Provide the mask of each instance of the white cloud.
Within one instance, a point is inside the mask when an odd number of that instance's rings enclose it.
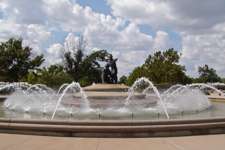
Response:
[[[6,18],[10,20],[13,20],[14,23],[21,24],[45,24],[46,20],[45,21],[44,13],[41,11],[42,1],[32,0],[15,0],[2,0],[2,2],[0,2],[0,7],[1,9],[4,13]]]
[[[172,42],[169,40],[169,36],[168,33],[167,33],[163,31],[159,31],[155,34],[157,35],[155,39],[154,38],[155,42],[153,47],[158,50],[167,49],[171,47],[172,46]]]
[[[225,69],[224,65],[225,51],[224,46],[225,42],[224,37],[225,39],[225,33],[221,34],[216,34],[194,35],[189,35],[185,37],[183,37],[183,48],[182,53],[183,55],[181,59],[181,63],[186,66],[188,66],[188,70],[187,73],[191,76],[195,77],[199,76],[198,73],[198,67],[202,66],[206,64],[211,68],[215,69],[220,76],[224,77],[225,75]]]
[[[33,48],[33,51],[38,54],[44,53],[47,45],[49,42],[51,37],[51,33],[48,31],[47,30],[45,26],[34,24],[28,24],[30,25],[24,24],[17,24],[10,20],[0,20],[0,32],[1,34],[0,38],[1,42],[5,42],[6,41],[10,38],[14,38],[13,37],[17,39],[21,37],[23,38],[23,41],[24,45],[27,45]]]
[[[56,44],[54,44],[50,46],[47,50],[49,54],[59,55],[62,48],[62,45],[58,43]]]
[[[182,42],[183,46],[182,51],[183,55],[181,60],[181,64],[186,66],[188,75],[196,77],[198,76],[198,67],[207,64],[211,67],[217,70],[217,72],[220,76],[225,77],[225,64],[223,60],[225,53],[224,48],[225,50],[225,11],[224,9],[225,1],[216,0],[216,1],[207,0],[201,1],[191,0],[187,1],[173,0],[151,0],[153,1],[146,0],[140,1],[142,2],[131,0],[130,1],[124,0],[107,0],[108,4],[111,5],[112,11],[113,14],[118,17],[121,17],[128,20],[133,23],[140,24],[148,24],[156,30],[166,28],[170,28],[182,37]],[[155,43],[159,43],[153,47],[162,46],[158,49],[166,48],[169,44],[169,39],[165,40],[165,38],[161,38],[161,41],[157,42],[157,38],[155,38]],[[157,32],[157,36],[159,36],[160,32]],[[163,45],[164,43],[168,43],[164,46]],[[166,36],[169,37],[170,35]]]
[[[26,27],[25,25],[17,24],[16,24],[10,20],[0,20],[0,31],[1,35],[0,37],[0,41],[3,42],[7,41],[8,39],[13,37],[17,38],[21,37],[21,36],[24,32],[25,29],[26,31]]]
[[[27,25],[27,30],[25,30],[25,36],[22,37],[26,37],[28,38],[24,38],[24,42],[28,45],[29,44],[32,48],[33,46],[34,51],[38,53],[38,54],[45,53],[46,48],[48,44],[50,41],[52,34],[51,36],[51,32],[47,31],[46,32],[46,28],[45,26],[41,26],[36,24],[29,24],[31,25]]]
[[[53,22],[60,23],[61,27],[62,30],[69,31],[75,31],[82,30],[87,26],[89,25],[98,23],[98,22],[100,15],[100,14],[93,12],[91,8],[90,7],[86,7],[84,8],[75,3],[72,3],[68,0],[43,0],[44,2],[43,9],[46,14]]]
[[[49,42],[50,42],[51,34],[46,25],[46,19],[43,14],[41,7],[42,3],[42,1],[30,0],[31,1],[23,0],[19,1],[9,0],[2,0],[0,3],[0,7],[2,11],[4,14],[4,18],[0,20],[0,40],[3,42],[7,41],[8,39],[13,37],[17,39],[18,38],[22,37],[23,39],[23,44],[32,47],[34,53],[39,55],[40,54],[45,54],[46,52],[46,48]]]
[[[57,43],[58,44],[54,44],[50,46],[47,50],[47,51],[49,54],[47,57],[46,62],[47,60],[47,64],[52,64],[59,63],[63,60],[60,58],[61,52],[61,51],[63,47],[61,44]]]
[[[118,61],[119,74],[122,75],[132,71],[136,66],[140,66],[149,55],[157,51],[171,48],[172,44],[171,39],[171,35],[164,30],[169,28],[182,37],[182,41],[183,47],[181,51],[183,55],[181,60],[181,64],[186,66],[188,75],[198,77],[197,67],[207,64],[217,70],[217,73],[225,78],[225,66],[223,61],[225,53],[225,8],[224,10],[225,1],[217,0],[213,1],[209,0],[191,0],[187,1],[173,0],[144,0],[140,1],[132,0],[107,0],[107,4],[111,6],[113,16],[96,13],[89,7],[83,7],[77,4],[75,0],[22,0],[18,1],[12,0],[1,0],[0,5],[0,9],[3,13],[3,19],[0,19],[0,41],[3,42],[12,37],[18,38],[21,37],[24,39],[24,44],[32,47],[35,53],[39,54],[43,53],[46,58],[47,64],[59,61],[58,56],[58,50],[62,45],[51,41],[53,31],[82,32],[87,39],[86,53],[90,53],[94,50],[107,49],[120,59]],[[141,24],[146,24],[151,26],[156,33],[156,37],[146,34],[137,27]],[[66,40],[76,41],[77,37],[72,32],[67,36]],[[70,45],[68,49],[72,49],[73,45]],[[129,22],[128,26],[125,22]],[[52,45],[48,45],[50,42]]]
[[[108,4],[110,4],[113,11],[112,12],[115,16],[124,18],[129,20],[134,23],[143,24],[149,24],[156,29],[160,29],[165,27],[169,27],[180,33],[185,34],[192,32],[193,33],[202,33],[211,27],[215,25],[215,22],[218,23],[224,22],[225,18],[225,13],[224,9],[225,1],[221,1],[217,0],[217,1],[206,0],[202,1],[190,0],[186,1],[174,0],[151,0],[153,1],[145,0],[141,1],[129,0],[130,1],[124,0],[107,0]]]
[[[148,50],[153,46],[154,42],[152,36],[141,33],[139,29],[136,25],[137,24],[130,23],[128,27],[127,27],[122,31],[118,34],[120,35],[118,41],[115,43],[119,45],[116,45],[116,48],[123,50]]]
[[[164,48],[171,47],[172,44],[169,38],[167,33],[163,31],[159,31],[157,32],[157,36],[154,40],[151,35],[142,34],[136,24],[130,23],[124,30],[120,31],[118,30],[117,25],[117,21],[113,20],[110,22],[104,22],[103,21],[101,25],[96,25],[90,26],[85,29],[84,34],[87,38],[88,36],[88,41],[95,44],[95,46],[104,47],[110,47],[114,49],[123,51],[124,50],[130,50],[141,51],[146,50],[146,51],[150,50],[154,53],[156,49],[160,49]]]
[[[142,65],[148,56],[149,54],[149,52],[143,51],[113,51],[112,54],[114,59],[117,58],[118,58],[117,64],[118,70],[118,77],[122,77],[120,76],[124,75],[128,76],[131,71],[136,67]]]
[[[98,24],[93,24],[86,27],[84,31],[84,36],[87,37],[88,42],[92,47],[92,42],[95,46],[104,48],[105,47],[110,47],[116,44],[114,41],[115,41],[120,37],[118,37],[119,35],[118,26],[123,25],[124,25],[124,21],[123,20],[119,18],[115,19],[112,19],[112,17],[108,15],[106,16],[102,14],[101,15],[101,16]]]

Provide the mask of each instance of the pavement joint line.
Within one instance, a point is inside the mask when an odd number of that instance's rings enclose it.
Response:
[[[98,148],[99,143],[100,139],[99,137],[98,139],[95,150],[99,149]]]
[[[6,150],[10,149],[25,142],[35,137],[36,136],[32,136],[32,137],[26,139],[18,143],[8,147],[9,148],[4,149]]]
[[[168,139],[169,138],[163,138],[178,148],[182,150],[186,150],[182,148]]]

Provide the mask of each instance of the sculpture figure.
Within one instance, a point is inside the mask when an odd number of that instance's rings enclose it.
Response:
[[[112,83],[117,84],[117,79],[118,81],[117,76],[117,69],[116,62],[118,59],[119,58],[113,59],[113,57],[110,53],[109,58],[110,58],[107,64],[103,70],[102,71],[102,83]],[[111,71],[110,72],[109,67],[111,67]]]
[[[113,59],[113,57],[114,56],[110,55],[110,61],[109,59],[108,63],[111,67],[111,76],[112,80],[111,83],[113,83],[117,84],[117,69],[116,62],[118,59],[119,58]]]
[[[104,69],[102,69],[102,83],[111,83],[111,71],[109,70],[109,66],[107,63]]]

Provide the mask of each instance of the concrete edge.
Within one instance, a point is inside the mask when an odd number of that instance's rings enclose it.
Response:
[[[225,118],[223,117],[219,117],[215,118],[206,118],[186,119],[178,119],[158,120],[50,120],[34,119],[30,119],[10,118],[0,118],[0,123],[11,123],[38,124],[60,125],[76,125],[103,126],[134,126],[153,125],[165,125],[184,124],[189,124],[204,123],[221,122],[225,122]]]
[[[183,120],[174,121],[176,120],[160,121],[148,121],[144,120],[138,121],[79,121],[57,120],[42,120],[32,119],[28,120],[26,119],[0,118],[0,132],[3,133],[33,134],[38,135],[67,136],[102,137],[141,137],[174,136],[191,135],[214,134],[225,133],[225,118],[212,118],[204,119]]]

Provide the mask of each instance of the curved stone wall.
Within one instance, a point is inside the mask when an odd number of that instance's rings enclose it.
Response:
[[[68,136],[91,137],[149,137],[172,136],[197,135],[214,134],[225,133],[225,118],[216,118],[200,119],[178,120],[157,120],[152,121],[148,120],[141,120],[119,121],[89,121],[67,120],[48,120],[26,119],[4,118],[0,118],[0,132],[5,133],[9,133],[32,134],[41,135],[64,136]]]

